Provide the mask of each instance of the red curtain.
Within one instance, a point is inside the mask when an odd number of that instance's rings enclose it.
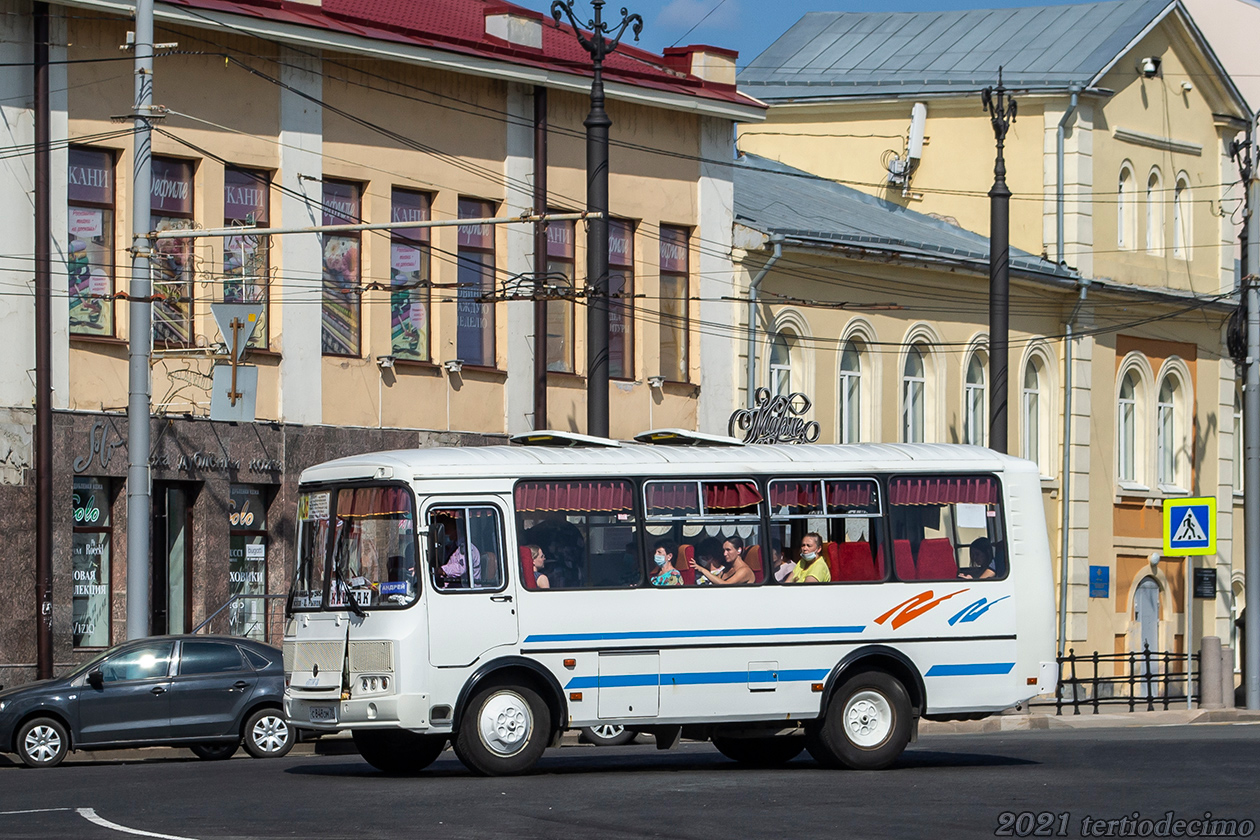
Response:
[[[896,505],[997,504],[998,500],[998,485],[996,480],[990,477],[971,476],[946,478],[936,477],[913,478],[909,477],[896,479],[890,482],[890,503]]]
[[[827,481],[826,485],[827,503],[830,508],[843,507],[874,507],[876,503],[876,496],[875,485],[868,481]]]
[[[706,511],[723,510],[739,510],[754,506],[763,499],[753,482],[705,482],[703,485]]]
[[[649,515],[674,513],[678,512],[699,514],[699,501],[695,482],[655,482],[647,484],[647,510]]]
[[[778,509],[784,506],[791,508],[804,508],[812,510],[817,510],[821,508],[821,497],[819,481],[777,481],[770,484],[770,502],[772,508]]]
[[[630,512],[633,508],[631,483],[622,481],[562,481],[558,482],[526,482],[518,485],[515,492],[516,509],[520,512],[586,511],[591,512]]]

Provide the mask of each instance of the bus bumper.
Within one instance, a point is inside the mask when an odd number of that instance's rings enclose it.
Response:
[[[355,728],[405,728],[415,731],[429,728],[429,694],[412,694],[331,700],[327,698],[310,698],[285,694],[285,714],[291,724],[298,728],[329,732]]]

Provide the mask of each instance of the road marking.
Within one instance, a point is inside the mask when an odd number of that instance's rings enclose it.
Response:
[[[101,817],[91,808],[76,808],[76,812],[92,823],[119,832],[162,840],[194,840],[194,838],[157,833],[131,828],[114,823]]]
[[[54,808],[34,809],[24,810],[4,811],[0,812],[0,815],[17,815],[37,813],[43,813],[65,811],[73,810],[68,807],[60,807],[58,808]]]

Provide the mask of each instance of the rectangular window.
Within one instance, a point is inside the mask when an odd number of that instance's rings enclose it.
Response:
[[[430,234],[427,228],[394,229],[391,239],[391,353],[397,360],[430,361],[429,329],[430,319]],[[394,187],[391,199],[391,220],[395,222],[426,221],[430,219],[431,204],[429,194]]]
[[[230,635],[245,636],[262,641],[267,638],[266,614],[267,570],[267,534],[266,503],[263,488],[258,486],[232,484],[229,489],[229,597],[241,596],[229,606],[228,625]]]
[[[192,346],[194,330],[193,284],[194,280],[193,239],[158,240],[152,262],[153,294],[162,298],[155,301],[152,309],[154,342],[178,346]],[[171,159],[154,156],[152,160],[151,227],[156,231],[193,229],[194,224],[193,165],[192,161]]]
[[[67,269],[69,280],[69,329],[75,335],[110,336],[114,335],[114,304],[112,299],[114,271],[114,206],[115,202],[114,159],[112,152],[71,147],[68,151],[68,226]]]
[[[609,221],[609,374],[611,378],[634,379],[633,355],[634,319],[633,297],[634,293],[634,224],[629,221],[613,219]]]
[[[644,488],[647,519],[646,528],[651,556],[663,554],[671,558],[668,567],[650,567],[651,583],[656,586],[750,584],[759,583],[765,578],[760,522],[760,506],[763,498],[754,481],[736,479],[705,481],[649,481]],[[669,567],[679,572],[678,579],[667,574]]]
[[[997,480],[990,476],[904,477],[889,481],[889,512],[893,533],[894,565],[897,577],[902,580],[942,580],[1006,578],[1009,556],[1004,536],[1000,490]]]
[[[357,233],[323,235],[322,351],[324,355],[341,356],[358,356],[360,352],[361,302],[361,236]],[[361,222],[361,185],[353,183],[325,180],[323,184],[323,225],[357,224]]]
[[[254,304],[262,306],[262,316],[251,337],[248,346],[264,348],[269,347],[268,330],[270,271],[270,237],[243,233],[225,238],[223,248],[223,302]],[[267,227],[269,223],[270,174],[264,171],[227,167],[224,173],[224,227],[242,226]]]
[[[495,290],[495,273],[494,226],[489,224],[476,224],[458,226],[458,269],[456,354],[465,364],[492,367],[496,366],[495,337],[495,311],[493,303],[484,299]],[[493,216],[493,206],[490,202],[460,198],[458,207],[459,219],[489,218]]]
[[[546,305],[547,331],[547,370],[574,373],[574,336],[575,308],[572,300],[547,300]],[[547,224],[547,284],[570,290],[575,286],[575,226],[573,221],[552,221]],[[552,214],[565,211],[552,210]]]
[[[471,505],[446,505],[429,510],[430,560],[434,586],[444,590],[470,591],[499,590],[505,586],[504,560],[499,512],[496,507]]]
[[[659,267],[660,289],[660,373],[667,380],[685,382],[689,380],[689,326],[688,322],[689,276],[688,231],[684,228],[661,225]]]
[[[630,482],[614,480],[575,480],[561,481],[521,482],[516,489],[517,531],[522,577],[528,588],[559,589],[633,587],[642,582],[638,529],[633,510],[633,489]],[[530,545],[541,550],[541,567],[536,561]]]
[[[301,492],[298,500],[297,533],[297,552],[294,579],[290,599],[294,609],[317,609],[322,606],[331,518],[332,492],[327,490]]]
[[[73,574],[72,619],[72,638],[74,647],[108,647],[110,643],[110,556],[112,533],[108,487],[103,479],[75,476],[72,488],[73,520],[72,559]]]
[[[334,608],[345,606],[347,593],[362,607],[407,606],[416,599],[416,534],[412,491],[403,486],[341,488],[336,495],[329,605]]]
[[[880,516],[881,512],[878,485],[870,479],[774,480],[769,485],[771,519],[771,557],[775,579],[784,582],[799,582],[809,577],[818,582],[853,582],[883,580],[886,576]],[[814,560],[802,556],[806,537],[813,533],[819,545]]]

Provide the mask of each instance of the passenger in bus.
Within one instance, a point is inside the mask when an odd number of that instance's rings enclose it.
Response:
[[[531,554],[533,566],[535,582],[535,588],[544,589],[550,589],[550,583],[547,576],[541,572],[546,562],[546,557],[541,547],[537,545],[528,545],[526,547]]]
[[[711,537],[702,540],[694,546],[693,558],[690,562],[690,568],[695,572],[706,570],[714,574],[721,574],[724,570],[722,563],[721,541]],[[708,585],[712,582],[708,577],[702,574],[695,574],[695,581],[696,585]]]
[[[808,583],[831,582],[830,569],[826,559],[822,554],[823,541],[821,535],[810,531],[802,540],[799,552],[799,560],[794,570],[789,577],[787,583]]]
[[[693,562],[693,568],[711,583],[721,585],[747,584],[755,581],[755,576],[752,570],[743,559],[745,544],[741,537],[735,535],[721,543],[722,558],[721,565],[716,568],[705,568]]]
[[[446,563],[441,567],[442,574],[449,578],[463,581],[471,559],[472,581],[478,581],[481,577],[481,558],[480,553],[476,546],[468,542],[465,537],[459,536],[456,542],[452,542],[455,546],[454,550],[449,556]]]
[[[678,545],[670,540],[660,540],[655,543],[653,558],[655,566],[655,570],[650,579],[652,586],[680,586],[684,584],[681,572],[674,565],[674,560],[678,553]]]
[[[979,537],[969,545],[970,566],[965,570],[959,572],[959,578],[972,580],[992,578],[997,576],[997,563],[992,542],[986,537]]]

